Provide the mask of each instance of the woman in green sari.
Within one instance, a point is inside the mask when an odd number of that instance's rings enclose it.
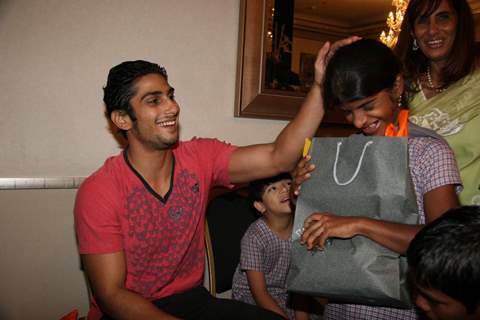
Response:
[[[466,0],[410,0],[395,51],[404,64],[410,101],[410,120],[418,125],[435,130],[446,139],[454,151],[465,189],[460,195],[460,202],[465,205],[480,204],[480,58],[475,54],[474,25],[471,10]]]

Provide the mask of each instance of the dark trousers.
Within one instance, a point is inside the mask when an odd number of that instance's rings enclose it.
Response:
[[[281,320],[285,318],[275,313],[259,307],[238,301],[227,299],[214,298],[202,285],[185,292],[173,295],[157,300],[153,301],[153,304],[163,311],[179,318],[187,320],[191,319],[194,320],[248,320]],[[101,320],[108,320],[112,318],[104,316]]]

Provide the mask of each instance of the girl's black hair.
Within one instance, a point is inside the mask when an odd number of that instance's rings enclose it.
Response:
[[[323,86],[323,94],[324,102],[326,107],[337,107],[352,101],[365,98],[376,94],[383,90],[392,88],[395,82],[397,76],[401,71],[401,64],[390,48],[378,41],[371,39],[362,39],[340,48],[336,51],[328,63],[325,73],[325,78]]]

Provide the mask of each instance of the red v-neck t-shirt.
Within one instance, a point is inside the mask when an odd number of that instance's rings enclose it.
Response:
[[[173,149],[174,165],[170,190],[163,197],[157,194],[129,163],[124,152],[106,160],[103,166],[84,181],[77,194],[74,212],[80,254],[101,254],[124,251],[127,267],[125,287],[149,300],[157,299],[190,289],[202,283],[204,268],[204,217],[210,188],[215,185],[229,186],[228,164],[235,146],[213,139],[205,139],[195,138],[190,141],[180,143]],[[89,314],[93,319],[101,318],[101,312],[94,301]]]

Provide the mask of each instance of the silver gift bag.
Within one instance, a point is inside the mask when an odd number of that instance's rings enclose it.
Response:
[[[390,250],[363,236],[356,236],[350,239],[329,239],[324,251],[307,251],[306,247],[299,243],[304,221],[312,212],[329,212],[336,215],[353,216],[363,216],[387,221],[410,224],[418,224],[418,212],[415,194],[409,171],[408,161],[407,138],[389,137],[369,137],[361,135],[354,135],[347,138],[314,138],[310,151],[312,162],[317,166],[311,178],[304,183],[297,203],[292,238],[293,243],[291,265],[287,280],[287,286],[290,291],[327,298],[332,302],[340,302],[402,308],[411,308],[411,302],[408,295],[406,273],[407,267],[406,258]]]

